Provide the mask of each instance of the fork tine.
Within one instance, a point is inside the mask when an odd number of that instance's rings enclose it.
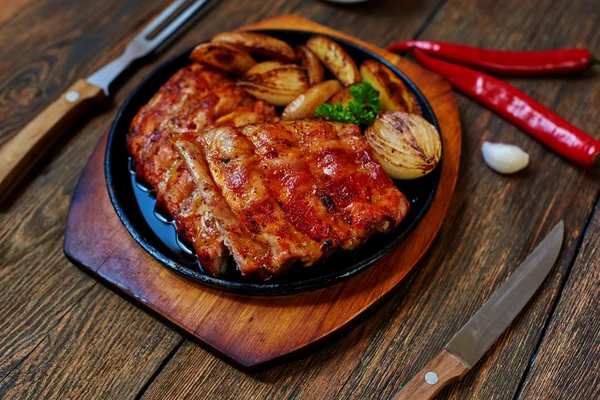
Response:
[[[144,27],[144,29],[135,37],[140,39],[145,40],[146,36],[153,32],[157,27],[167,19],[175,12],[177,11],[186,0],[175,0],[166,8],[154,19]]]
[[[130,66],[133,61],[140,59],[155,51],[158,47],[167,43],[169,39],[175,39],[173,33],[194,15],[208,0],[196,0],[184,8],[182,12],[163,28],[157,34],[153,39],[147,41],[146,37],[153,32],[171,16],[183,7],[183,4],[188,0],[175,0],[158,16],[153,20],[139,33],[128,43],[126,48],[120,56],[114,60],[100,68],[87,78],[87,82],[100,88],[108,95],[110,92],[110,86],[121,73]]]
[[[162,30],[158,33],[155,37],[148,41],[152,47],[158,46],[158,45],[172,34],[176,30],[182,26],[196,11],[202,7],[207,0],[197,0],[191,4],[179,15]]]

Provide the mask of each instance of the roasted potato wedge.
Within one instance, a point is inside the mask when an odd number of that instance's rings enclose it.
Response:
[[[224,43],[205,43],[197,46],[192,52],[190,56],[191,59],[200,63],[205,64],[228,73],[237,75],[241,75],[256,64],[256,61],[246,52],[234,46]]]
[[[246,71],[245,76],[260,74],[264,73],[281,66],[283,65],[281,62],[277,61],[266,61],[257,64],[253,66],[253,67]]]
[[[352,86],[348,86],[348,87],[343,88],[334,94],[327,102],[327,103],[332,104],[336,104],[340,103],[344,105],[345,106],[347,106],[349,102],[353,100],[353,97],[349,90]]]
[[[325,73],[323,65],[317,56],[309,49],[303,45],[299,45],[296,49],[297,56],[301,66],[306,69],[308,76],[310,85],[312,86],[322,82],[324,79]]]
[[[416,97],[406,86],[402,80],[387,67],[381,63],[375,60],[367,60],[361,65],[360,70],[362,80],[371,84],[379,93],[383,111],[404,111],[410,113],[421,115],[421,110]]]
[[[288,63],[292,63],[296,61],[296,55],[292,47],[285,42],[276,38],[262,34],[246,32],[224,32],[214,37],[212,42],[223,42],[240,47],[252,54],[259,54],[281,61]]]
[[[308,90],[309,86],[308,79],[304,69],[299,66],[291,64],[279,66],[261,73],[251,74],[246,75],[238,80],[238,85],[257,98],[275,106],[286,106],[297,97]]]
[[[281,115],[281,120],[294,120],[306,118],[314,116],[315,111],[320,104],[326,102],[331,96],[342,88],[341,83],[337,80],[334,79],[319,83],[309,89],[304,93],[301,94],[286,106]]]
[[[331,71],[345,86],[360,82],[360,73],[354,61],[340,45],[333,41],[323,36],[315,36],[308,40],[306,46],[320,59],[327,69]]]

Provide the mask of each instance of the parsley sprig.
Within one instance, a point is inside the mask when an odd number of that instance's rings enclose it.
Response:
[[[346,106],[340,103],[332,105],[333,104],[322,103],[315,111],[315,116],[324,116],[331,120],[350,123],[362,126],[370,125],[376,118],[381,108],[381,103],[376,89],[369,82],[364,82],[352,86],[348,89],[353,98]]]

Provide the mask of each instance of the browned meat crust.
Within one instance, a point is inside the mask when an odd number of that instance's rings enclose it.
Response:
[[[356,125],[319,121],[269,122],[277,119],[275,109],[238,88],[230,77],[197,63],[179,70],[139,112],[132,122],[128,139],[128,148],[134,159],[138,176],[152,185],[156,192],[158,204],[173,215],[179,234],[191,242],[204,269],[215,276],[225,271],[228,255],[232,254],[243,275],[254,274],[266,279],[282,272],[295,262],[308,266],[335,251],[355,248],[375,233],[387,231],[397,226],[407,213],[409,203],[370,154],[368,145]]]

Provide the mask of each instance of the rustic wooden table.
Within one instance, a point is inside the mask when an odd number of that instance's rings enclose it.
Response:
[[[569,164],[506,122],[464,97],[458,96],[464,134],[459,184],[446,221],[432,249],[419,268],[386,303],[347,334],[307,356],[261,372],[240,372],[73,266],[63,255],[62,247],[67,211],[78,176],[96,143],[129,91],[161,60],[217,33],[278,14],[295,13],[381,46],[404,38],[429,38],[498,48],[531,49],[581,45],[600,55],[600,11],[596,0],[422,0],[382,0],[354,6],[339,6],[319,1],[223,0],[161,56],[133,74],[119,90],[112,105],[79,124],[59,142],[0,211],[0,398],[181,398],[238,399],[287,398],[320,399],[338,398],[383,399],[390,397],[438,351],[559,219],[564,219],[568,233],[560,260],[530,305],[463,381],[443,391],[439,398],[512,399],[595,399],[600,397],[600,176]],[[0,9],[0,145],[5,142],[76,80],[117,56],[136,31],[170,2],[166,0],[4,0]],[[598,135],[600,116],[600,76],[597,71],[572,78],[512,79],[513,83],[579,126]],[[498,176],[483,165],[479,149],[485,140],[515,143],[529,152],[533,161],[527,171],[512,177]]]

